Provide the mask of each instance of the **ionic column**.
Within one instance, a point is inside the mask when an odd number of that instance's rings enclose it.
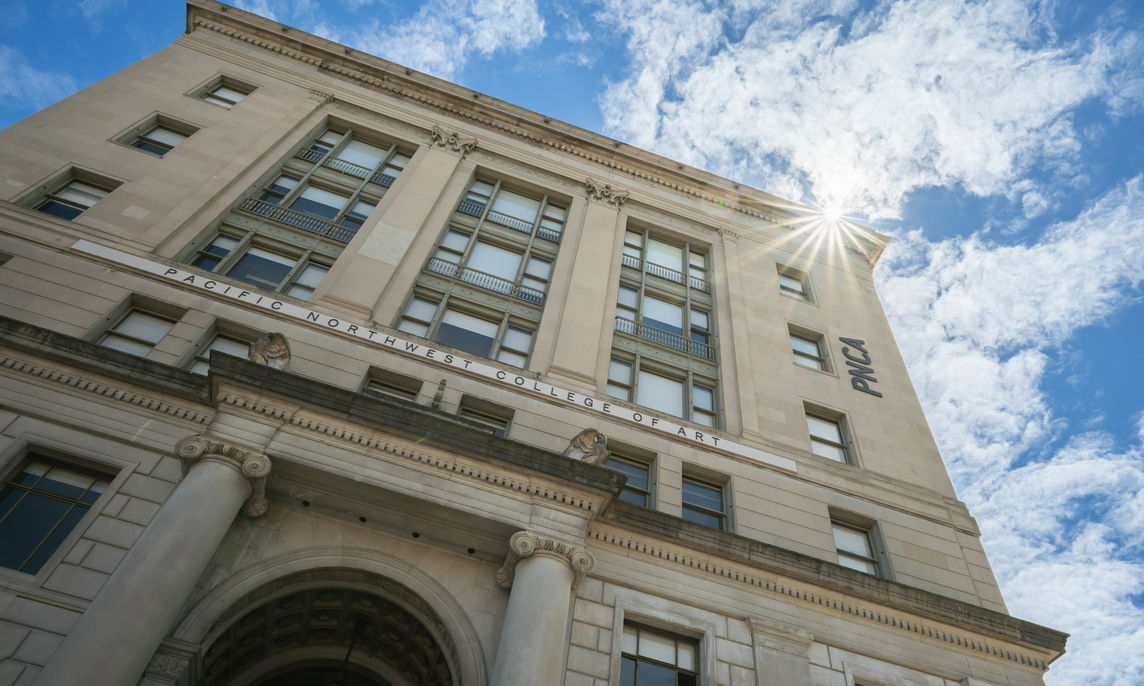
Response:
[[[240,509],[254,517],[266,512],[265,482],[271,467],[268,457],[197,436],[182,439],[176,446],[176,455],[183,460],[185,475],[50,660],[35,682],[38,686],[127,686],[137,683]]]
[[[498,582],[511,591],[505,619],[499,640],[490,683],[499,686],[530,686],[562,683],[563,657],[569,641],[568,631],[572,594],[577,585],[594,566],[594,559],[586,549],[521,530],[511,537],[509,555],[497,575]]]

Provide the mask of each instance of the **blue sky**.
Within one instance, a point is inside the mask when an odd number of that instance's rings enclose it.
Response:
[[[1013,614],[1072,633],[1068,654],[1049,673],[1051,686],[1144,684],[1144,353],[1144,180],[1144,4],[1134,0],[593,0],[423,0],[247,0],[239,5],[291,25],[772,192],[839,211],[895,237],[878,270],[880,292],[955,484],[982,526],[986,546]],[[7,125],[171,43],[184,27],[183,5],[152,0],[0,0],[0,124]]]

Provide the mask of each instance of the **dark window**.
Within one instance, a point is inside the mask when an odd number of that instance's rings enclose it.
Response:
[[[37,573],[105,490],[111,481],[106,475],[33,454],[6,482],[0,498],[0,565],[31,574]]]
[[[650,507],[651,465],[645,462],[629,458],[613,453],[605,463],[605,467],[621,473],[627,475],[628,479],[619,496],[621,501],[645,507]]]

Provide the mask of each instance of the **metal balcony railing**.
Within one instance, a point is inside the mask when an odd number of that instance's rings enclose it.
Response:
[[[479,218],[484,211],[485,205],[473,202],[469,200],[463,200],[457,211]]]
[[[650,262],[646,262],[638,258],[624,254],[622,258],[622,264],[631,268],[642,271],[676,283],[686,284],[693,288],[704,291],[708,291],[708,284],[706,280],[692,276],[686,276],[681,272]]]
[[[240,204],[239,209],[252,214],[329,238],[344,243],[350,242],[355,234],[355,230],[297,211],[286,208],[264,201],[251,198],[245,200]]]
[[[334,157],[321,162],[325,154],[308,149],[297,152],[295,157],[302,160],[315,163],[322,162],[322,166],[330,168],[358,178],[368,178],[371,182],[387,188],[391,186],[396,179],[392,176],[379,171],[375,172],[371,169]]]
[[[296,153],[295,157],[302,160],[315,163],[321,161],[321,160],[325,153],[320,152],[308,149],[304,149]]]
[[[485,217],[487,221],[531,235],[534,231],[534,223],[497,211],[490,210]],[[474,202],[470,200],[464,200],[459,206],[457,211],[479,218],[485,210],[486,205]],[[539,237],[554,242],[560,242],[560,232],[540,226],[535,228],[535,234]]]
[[[538,305],[542,303],[544,296],[543,292],[485,272],[466,267],[438,258],[431,258],[426,268],[429,271],[495,292],[508,295],[527,302]]]
[[[676,350],[709,360],[715,360],[715,347],[709,344],[693,340],[684,336],[625,318],[620,316],[615,316],[615,330],[633,336]]]

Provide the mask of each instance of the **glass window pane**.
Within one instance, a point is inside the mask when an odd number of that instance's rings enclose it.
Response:
[[[721,516],[710,513],[689,508],[685,506],[681,517],[687,521],[711,528],[716,529],[722,529],[723,524]]]
[[[839,444],[843,443],[839,425],[839,423],[821,419],[808,415],[807,420],[810,435],[813,437]]]
[[[18,570],[57,523],[61,521],[74,506],[69,503],[33,493],[29,493],[20,498],[17,504],[0,525],[0,566]],[[35,573],[30,569],[24,569],[30,573]]]
[[[631,391],[630,387],[617,385],[613,383],[609,383],[606,387],[606,393],[613,397],[625,400],[631,400]]]
[[[793,349],[816,358],[820,356],[820,350],[817,342],[798,336],[791,334],[791,344]]]
[[[639,635],[639,646],[638,655],[671,664],[676,663],[675,642],[673,638],[662,636],[646,630],[640,630]]]
[[[678,658],[677,665],[682,669],[690,670],[694,671],[696,669],[695,658],[695,646],[680,640],[678,643]]]
[[[638,290],[624,286],[619,287],[617,302],[620,304],[633,309],[637,308]]]
[[[294,281],[295,285],[305,286],[311,289],[316,288],[324,277],[328,272],[328,268],[319,265],[309,264],[298,274]]]
[[[456,231],[449,230],[441,242],[441,246],[449,248],[457,252],[463,252],[468,243],[470,235]]]
[[[146,134],[147,137],[164,144],[174,147],[186,139],[186,135],[161,126],[157,126]]]
[[[719,512],[723,512],[723,493],[722,488],[689,480],[684,478],[682,498],[683,502]]]
[[[542,279],[547,279],[551,272],[551,261],[535,257],[530,257],[526,269],[526,273]]]
[[[509,191],[502,189],[498,194],[492,207],[493,211],[499,212],[531,223],[536,219],[540,206],[540,201]]]
[[[527,352],[531,348],[532,333],[522,329],[509,326],[506,331],[503,340],[503,345],[516,350]]]
[[[625,235],[625,245],[629,245],[638,247],[642,247],[643,243],[643,235],[637,232],[627,231]]]
[[[683,416],[683,394],[684,384],[679,381],[641,370],[638,377],[637,403],[679,417]]]
[[[83,209],[51,199],[46,199],[35,208],[39,211],[67,220],[71,220],[83,213]]]
[[[432,321],[439,303],[422,298],[416,297],[410,303],[406,312],[406,316],[427,322]]]
[[[678,305],[654,298],[645,296],[643,304],[643,323],[678,334],[682,333],[683,317],[683,309]]]
[[[615,471],[619,472],[628,476],[627,486],[637,488],[643,490],[647,490],[649,485],[649,466],[638,464],[627,460],[623,460],[612,457],[607,460],[604,466]]]
[[[707,313],[699,310],[691,309],[691,327],[707,330],[709,329],[709,319]]]
[[[212,94],[224,98],[233,102],[237,102],[241,100],[245,97],[245,94],[231,88],[224,86],[220,86],[215,88]]]
[[[290,206],[292,209],[325,219],[330,220],[337,216],[348,201],[348,197],[318,188],[308,186],[293,202]]]
[[[424,337],[428,335],[428,325],[406,319],[401,321],[397,328],[400,330],[415,335]]]
[[[78,181],[72,181],[64,188],[56,194],[59,198],[66,200],[85,207],[89,207],[102,198],[107,195],[107,191],[95,187]]]
[[[147,344],[141,343],[112,334],[108,334],[100,344],[106,347],[140,357],[145,357],[150,351],[152,346]]]
[[[713,391],[709,388],[697,384],[692,386],[693,397],[692,401],[693,407],[710,411],[714,411],[713,402]]]
[[[525,367],[527,362],[527,355],[505,349],[501,349],[497,354],[496,359],[507,364],[519,367]]]
[[[836,545],[839,550],[855,554],[861,557],[872,558],[873,556],[869,542],[869,538],[866,532],[857,530],[847,527],[833,524],[833,533]]]
[[[242,281],[273,290],[277,288],[294,267],[295,260],[258,248],[252,248],[229,270],[229,275]]]
[[[170,320],[158,317],[134,309],[114,328],[115,332],[154,344],[163,338],[175,324]]]
[[[78,500],[96,480],[94,476],[78,472],[59,466],[53,465],[46,474],[46,476],[38,481],[36,485],[37,490]]]
[[[633,655],[637,654],[638,637],[637,630],[635,627],[625,625],[622,640],[622,652]]]
[[[676,271],[682,271],[682,266],[683,252],[681,247],[670,245],[654,239],[649,239],[647,247],[647,258],[649,262],[672,269]]]
[[[632,364],[627,362],[611,359],[609,369],[609,380],[616,381],[629,386],[631,382]]]
[[[619,682],[619,686],[637,686],[635,681],[636,663],[635,659],[623,656],[621,664],[621,674]]]
[[[386,156],[387,151],[375,146],[359,141],[351,141],[337,154],[337,158],[356,165],[370,169],[376,168]]]
[[[812,452],[817,455],[822,457],[840,462],[847,462],[846,457],[842,448],[832,445],[812,440],[811,444]]]
[[[439,342],[479,355],[487,357],[491,352],[498,326],[496,323],[474,317],[470,315],[452,310],[447,310],[444,315],[437,331],[436,338]]]
[[[523,255],[483,242],[477,242],[473,249],[467,265],[471,268],[496,276],[509,281],[514,281]]]
[[[872,561],[856,558],[843,554],[839,554],[838,559],[838,563],[843,566],[872,575],[877,575],[877,567]]]

